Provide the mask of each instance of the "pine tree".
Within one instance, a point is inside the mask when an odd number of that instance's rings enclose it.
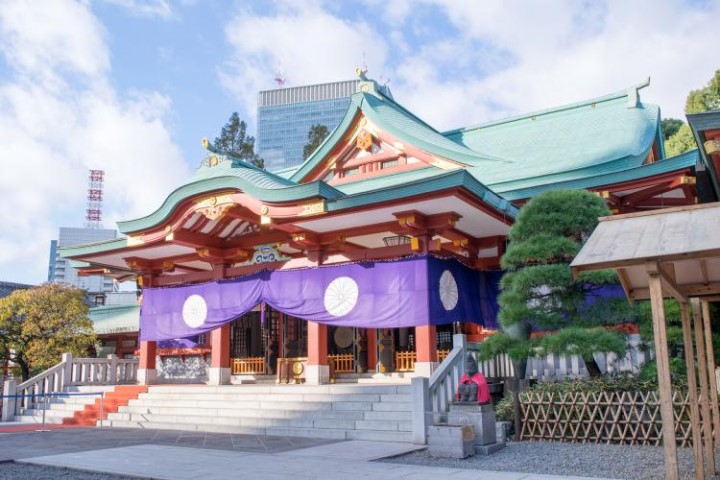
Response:
[[[255,143],[255,138],[251,136],[247,136],[247,125],[245,121],[241,121],[237,112],[233,112],[227,123],[222,129],[219,137],[215,138],[213,145],[216,149],[222,152],[251,163],[260,168],[264,168],[264,160],[259,157],[254,151]]]
[[[626,343],[623,335],[605,329],[605,325],[624,322],[632,318],[632,312],[624,298],[607,298],[603,295],[609,287],[619,285],[614,271],[586,272],[574,280],[569,265],[597,224],[599,217],[612,214],[603,200],[587,190],[546,192],[532,199],[521,209],[514,225],[510,231],[510,244],[500,263],[507,272],[501,280],[500,309],[499,318],[503,332],[493,336],[481,346],[483,357],[487,358],[504,351],[515,360],[516,371],[522,378],[527,357],[537,352],[576,355],[583,357],[590,376],[599,376],[601,372],[593,357],[595,352],[624,352]],[[538,339],[530,339],[531,327],[549,332]]]

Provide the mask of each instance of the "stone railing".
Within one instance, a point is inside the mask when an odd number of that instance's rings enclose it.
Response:
[[[3,391],[4,400],[2,411],[2,421],[8,421],[24,410],[33,408],[46,395],[63,392],[67,387],[85,385],[103,385],[134,384],[137,379],[138,359],[120,359],[115,355],[109,355],[107,359],[93,358],[75,358],[70,354],[65,353],[62,357],[62,361],[49,369],[24,382],[17,384],[15,380],[5,380]]]
[[[466,338],[464,334],[455,334],[453,338],[453,348],[447,355],[443,361],[435,370],[430,378],[422,377],[416,377],[412,379],[413,410],[413,442],[417,444],[425,444],[427,439],[427,427],[432,424],[433,417],[436,413],[447,412],[456,394],[457,384],[464,371],[464,360],[467,347]]]

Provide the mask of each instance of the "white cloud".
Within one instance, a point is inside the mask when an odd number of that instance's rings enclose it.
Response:
[[[701,6],[679,0],[599,1],[550,0],[533,2],[497,0],[420,0],[391,2],[383,10],[381,25],[343,18],[330,3],[284,3],[271,15],[258,16],[247,10],[240,11],[226,26],[226,36],[233,49],[228,65],[221,73],[224,86],[240,100],[247,112],[255,112],[256,91],[273,87],[270,81],[276,64],[280,62],[293,86],[349,78],[352,67],[358,63],[362,51],[368,51],[372,77],[392,77],[392,92],[400,102],[439,129],[458,127],[607,94],[641,82],[651,75],[653,85],[641,93],[645,101],[661,105],[665,116],[681,117],[687,92],[704,85],[720,65],[708,61],[709,46],[720,44],[720,33],[713,19],[720,15],[720,2],[709,2]],[[364,8],[374,11],[386,5],[381,0],[365,0]]]
[[[289,86],[295,86],[344,80],[355,78],[353,69],[362,64],[364,52],[373,75],[379,76],[385,68],[388,46],[380,34],[368,22],[343,19],[323,10],[318,3],[289,2],[280,4],[274,16],[255,15],[250,10],[242,9],[229,21],[225,28],[226,39],[232,49],[232,56],[219,72],[223,86],[236,96],[247,112],[255,112],[258,91],[273,88],[272,80],[277,67],[281,66]]]
[[[134,15],[146,17],[156,17],[168,20],[175,17],[169,1],[167,0],[102,0],[108,3],[113,4],[124,8]]]
[[[110,55],[103,37],[103,30],[87,5],[70,1],[60,2],[10,2],[0,3],[0,38],[4,38],[1,51],[11,69],[7,78],[0,77],[0,142],[4,145],[0,183],[3,199],[0,203],[0,222],[5,226],[0,233],[0,269],[3,280],[37,283],[46,279],[49,244],[60,226],[81,226],[84,222],[85,200],[88,169],[97,168],[106,170],[104,227],[113,229],[115,220],[135,218],[149,213],[158,207],[167,194],[188,177],[187,167],[164,120],[172,105],[169,98],[156,92],[135,92],[123,95],[109,85]],[[38,21],[49,9],[60,17],[53,18],[53,27],[37,26]]]
[[[509,56],[505,66],[489,50],[478,61],[476,73],[464,69],[461,74],[441,76],[438,72],[395,85],[396,96],[406,85],[411,87],[410,97],[415,107],[427,113],[426,118],[440,128],[451,128],[499,118],[505,114],[521,113],[603,95],[641,82],[651,75],[653,85],[642,92],[643,100],[661,105],[665,116],[683,117],[682,111],[687,93],[705,84],[720,65],[708,62],[706,46],[720,43],[720,33],[712,20],[720,14],[720,4],[714,2],[699,9],[675,0],[626,2],[615,0],[601,3],[553,2],[520,2],[493,1],[483,2],[440,0],[433,2],[455,27],[464,44],[456,48],[456,56],[461,59],[488,45]],[[398,62],[400,70],[411,67],[421,72],[425,69],[452,68],[452,62],[438,63],[422,52],[415,57]],[[424,50],[437,50],[444,45],[440,40],[426,46]],[[431,102],[434,90],[443,101]]]

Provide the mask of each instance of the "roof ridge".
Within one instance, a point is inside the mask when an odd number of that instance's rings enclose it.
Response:
[[[594,104],[607,102],[630,96],[634,90],[637,96],[637,102],[642,105],[639,99],[639,95],[637,91],[650,85],[650,77],[646,81],[626,88],[621,90],[600,96],[572,103],[565,104],[555,107],[551,107],[534,111],[487,122],[441,132],[442,135],[448,137],[456,134],[513,122],[529,118],[575,109]]]

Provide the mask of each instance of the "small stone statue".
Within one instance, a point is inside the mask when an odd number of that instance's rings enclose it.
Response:
[[[465,361],[465,372],[459,381],[456,397],[459,402],[469,402],[483,404],[487,404],[491,401],[488,383],[483,374],[479,371],[477,363],[471,354],[468,354]]]

